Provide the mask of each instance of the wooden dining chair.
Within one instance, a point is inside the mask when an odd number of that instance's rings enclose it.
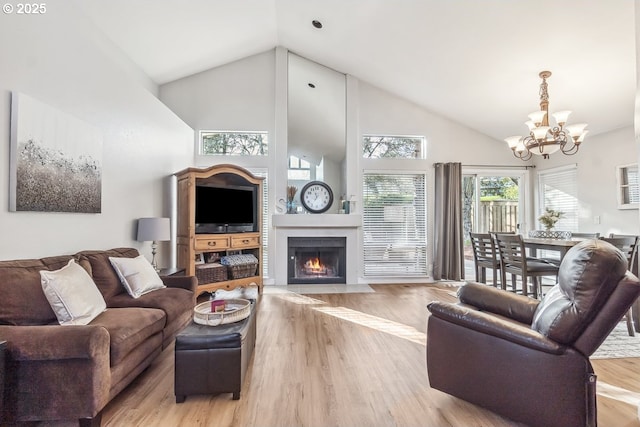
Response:
[[[611,244],[620,250],[626,256],[628,263],[628,268],[634,275],[638,276],[637,255],[639,237],[634,235],[624,235],[611,233],[609,237],[601,237],[600,239]],[[630,336],[635,336],[635,329],[633,320],[634,316],[633,309],[638,310],[637,304],[634,304],[625,315],[624,319],[626,322],[628,332]]]
[[[518,292],[516,276],[520,276],[522,285],[521,291],[523,295],[529,296],[529,278],[531,278],[532,294],[534,298],[538,298],[542,296],[541,290],[538,278],[544,276],[552,276],[556,277],[559,269],[557,265],[551,264],[536,258],[527,257],[523,240],[521,235],[496,234],[495,239],[500,262],[501,280],[503,288],[506,289],[506,275],[511,273],[511,285],[513,292]]]
[[[596,239],[600,237],[600,233],[598,232],[572,232],[572,237],[578,238],[589,239]]]
[[[640,241],[640,236],[624,234],[610,233],[609,238],[602,238],[603,240],[612,239],[625,239],[622,243],[622,249],[625,254],[629,262],[629,269],[634,275],[638,276],[638,267],[637,263],[638,259],[637,256],[638,248],[637,246]],[[635,241],[633,248],[630,247],[633,241]],[[631,249],[635,250],[635,252],[631,253]],[[613,245],[618,247],[614,242]]]
[[[487,269],[491,269],[493,272],[493,280],[492,285],[498,287],[502,283],[498,281],[498,274],[500,267],[500,263],[497,255],[497,251],[491,234],[487,233],[469,233],[474,256],[475,270],[475,278],[476,282],[487,283],[486,275]]]
[[[608,242],[622,251],[626,257],[629,264],[629,269],[636,277],[638,273],[638,268],[636,264],[637,256],[637,248],[639,237],[632,235],[621,235],[612,233],[609,237],[601,237],[600,239]]]

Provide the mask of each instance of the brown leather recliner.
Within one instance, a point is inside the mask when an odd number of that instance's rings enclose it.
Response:
[[[426,356],[429,381],[432,387],[490,410],[503,416],[529,425],[545,427],[596,426],[596,377],[588,358],[601,344],[640,294],[640,281],[630,273],[625,256],[609,243],[588,239],[568,251],[560,267],[557,283],[541,301],[475,283],[469,283],[459,289],[459,304],[433,302],[428,305],[431,315],[428,319]]]

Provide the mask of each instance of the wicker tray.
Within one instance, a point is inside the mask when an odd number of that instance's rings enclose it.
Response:
[[[250,315],[251,303],[249,300],[241,299],[226,299],[226,307],[224,312],[211,312],[211,301],[207,301],[199,304],[194,308],[194,322],[199,324],[211,326],[217,326],[222,324],[233,323],[243,320]]]

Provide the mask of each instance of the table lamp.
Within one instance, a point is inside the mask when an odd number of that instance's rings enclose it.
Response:
[[[157,271],[159,270],[156,263],[157,243],[159,241],[166,241],[170,240],[170,218],[151,217],[149,218],[139,218],[138,222],[137,241],[145,242],[148,241],[152,241],[152,266]]]

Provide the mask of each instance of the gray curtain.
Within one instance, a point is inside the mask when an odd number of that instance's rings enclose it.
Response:
[[[462,175],[460,163],[435,163],[435,215],[434,222],[435,234],[434,262],[433,275],[435,280],[461,280],[465,278],[464,271],[463,227],[462,222]]]

